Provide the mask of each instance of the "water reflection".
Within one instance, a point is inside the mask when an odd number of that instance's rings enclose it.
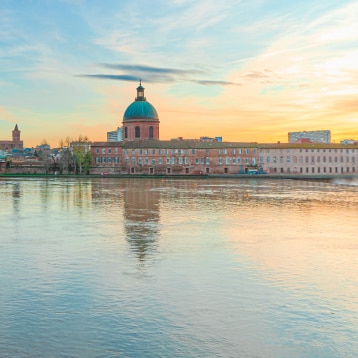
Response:
[[[137,180],[129,180],[124,196],[124,223],[126,235],[126,239],[130,245],[131,250],[135,253],[140,261],[144,261],[147,254],[156,250],[157,246],[160,216],[160,192],[156,191],[155,188],[158,181],[152,180],[145,180],[141,182]]]

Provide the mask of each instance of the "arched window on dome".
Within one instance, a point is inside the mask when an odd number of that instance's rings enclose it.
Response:
[[[141,127],[137,126],[135,128],[135,138],[140,138],[140,128]]]
[[[154,134],[154,131],[152,126],[150,126],[149,129],[149,138],[153,138]]]
[[[125,127],[124,130],[124,137],[127,138],[128,138],[128,127]]]

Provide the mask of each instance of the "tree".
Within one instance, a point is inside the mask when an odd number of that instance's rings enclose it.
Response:
[[[79,135],[79,137],[74,140],[71,144],[71,145],[73,149],[74,159],[74,164],[76,173],[82,175],[84,171],[87,174],[89,170],[91,162],[90,143],[88,137],[86,136]]]
[[[51,150],[50,150],[46,140],[47,139],[43,139],[40,146],[41,149],[37,152],[39,160],[43,163],[45,170],[46,174],[50,173],[49,172],[50,167],[52,164],[54,160],[51,154]]]
[[[73,163],[74,157],[73,159],[73,154],[70,149],[70,145],[72,141],[70,137],[66,137],[63,141],[62,137],[59,142],[60,152],[60,156],[59,161],[58,161],[60,174],[62,174],[66,171],[68,173],[73,171]]]

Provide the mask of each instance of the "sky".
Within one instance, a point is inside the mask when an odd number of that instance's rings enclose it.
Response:
[[[212,137],[221,136],[224,141],[247,142],[287,142],[288,131],[330,129],[335,142],[348,138],[358,139],[358,1],[334,0],[170,0],[102,0],[0,0],[0,140],[10,140],[13,127],[18,124],[25,147],[35,146],[45,141],[55,148],[61,139],[86,136],[93,141],[105,141],[107,132],[121,126],[124,112],[136,96],[136,88],[141,78],[147,100],[157,109],[160,121],[160,139]]]

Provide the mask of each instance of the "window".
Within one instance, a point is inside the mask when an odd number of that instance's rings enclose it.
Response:
[[[227,149],[224,149],[224,154],[227,154]]]
[[[250,150],[248,149],[246,149],[246,154],[249,154]]]
[[[142,159],[140,156],[138,159],[138,164],[142,165]]]
[[[126,127],[125,126],[124,131],[125,138],[128,138],[128,127]]]
[[[195,152],[195,149],[192,149],[192,153],[194,156]]]
[[[222,165],[222,158],[220,156],[219,160],[219,164]]]
[[[118,148],[115,148],[115,154],[118,154]]]
[[[147,156],[145,159],[145,164],[149,165],[147,164],[149,164],[149,159]]]
[[[135,128],[135,138],[140,138],[140,128],[141,127],[137,126]]]
[[[154,174],[154,168],[151,167],[150,170],[150,174]]]
[[[170,158],[168,156],[166,159],[166,163],[169,164],[170,164]]]
[[[188,157],[185,157],[184,159],[184,163],[187,164],[189,164]]]
[[[161,166],[162,162],[162,160],[161,156],[158,160],[158,162]]]
[[[135,150],[133,150],[131,151],[132,155],[135,155]]]
[[[152,149],[152,154],[155,155],[155,149]]]
[[[104,147],[102,150],[102,154],[106,154],[106,149]]]
[[[152,165],[155,165],[156,163],[156,159],[152,159]]]
[[[206,165],[209,165],[210,163],[210,159],[208,156],[206,159]]]
[[[172,165],[176,164],[175,163],[175,157],[172,157]]]
[[[96,154],[99,154],[99,148],[96,148],[96,152],[95,150]]]
[[[228,157],[226,157],[225,163],[228,164],[230,164],[230,158]]]
[[[150,126],[149,129],[149,138],[153,138],[154,136],[154,131],[152,126]]]
[[[181,157],[178,158],[179,162],[179,165],[182,165],[183,163],[183,158]],[[197,160],[198,162],[198,159]],[[197,164],[198,164],[198,163],[197,162]]]

